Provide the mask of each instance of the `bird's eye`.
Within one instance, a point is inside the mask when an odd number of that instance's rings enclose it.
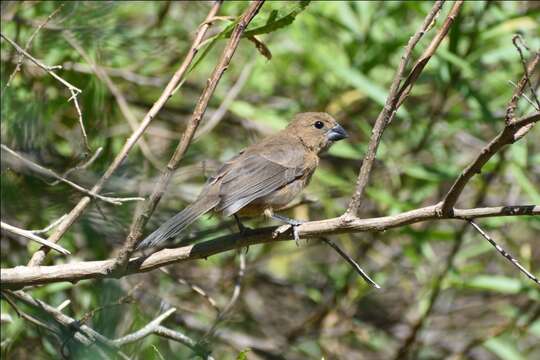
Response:
[[[323,122],[321,121],[317,121],[314,123],[314,127],[316,127],[318,129],[322,129],[324,126]]]

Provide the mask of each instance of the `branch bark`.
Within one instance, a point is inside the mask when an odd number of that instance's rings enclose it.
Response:
[[[50,266],[21,266],[0,270],[0,288],[17,288],[42,284],[66,281],[75,282],[86,279],[121,277],[131,274],[146,272],[171,264],[180,262],[206,258],[213,255],[227,251],[253,245],[294,239],[291,230],[274,237],[275,227],[267,227],[259,229],[251,230],[244,234],[240,233],[224,236],[193,245],[169,249],[164,249],[148,256],[135,257],[130,259],[124,272],[113,274],[109,271],[117,259],[81,262]],[[302,238],[311,238],[332,234],[373,231],[382,231],[397,227],[430,220],[455,219],[466,220],[487,217],[540,215],[540,205],[505,206],[469,209],[455,209],[451,216],[442,216],[439,211],[440,203],[395,215],[368,219],[345,219],[341,217],[318,221],[307,222],[297,227],[299,234]]]

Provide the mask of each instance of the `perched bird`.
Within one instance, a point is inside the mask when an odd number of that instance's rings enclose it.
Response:
[[[225,215],[256,216],[264,215],[290,224],[294,229],[300,222],[273,213],[284,208],[307,186],[319,162],[319,154],[326,150],[335,142],[349,136],[330,114],[318,112],[299,113],[286,128],[246,148],[223,165],[214,176],[210,178],[195,201],[162,225],[139,244],[139,248],[156,246],[166,240],[177,236],[189,225],[202,215],[212,210],[221,212]],[[298,240],[298,232],[294,231],[296,240]]]

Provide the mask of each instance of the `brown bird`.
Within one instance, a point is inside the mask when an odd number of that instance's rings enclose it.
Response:
[[[330,114],[318,112],[299,113],[285,129],[248,147],[224,164],[208,181],[196,200],[190,205],[162,225],[140,243],[139,248],[155,246],[166,240],[177,236],[189,225],[202,215],[212,210],[221,212],[225,215],[256,216],[264,215],[290,224],[298,241],[298,236],[295,227],[302,223],[273,213],[284,208],[307,186],[319,162],[319,154],[326,150],[336,141],[346,138],[347,133]]]

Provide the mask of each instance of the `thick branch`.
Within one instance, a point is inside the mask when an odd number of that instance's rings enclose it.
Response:
[[[465,220],[486,217],[540,215],[540,205],[507,206],[467,209],[455,209],[452,216],[442,216],[439,210],[440,204],[434,205],[390,216],[367,219],[349,218],[351,219],[337,218],[308,222],[297,227],[299,234],[302,238],[310,238],[333,234],[375,231],[381,231],[410,224],[431,220],[452,219],[460,219]],[[170,249],[164,249],[148,256],[137,257],[130,259],[125,272],[115,276],[123,276],[135,273],[147,272],[160,267],[179,262],[204,258],[233,249],[239,249],[252,245],[293,239],[292,232],[287,232],[274,236],[275,227],[260,228],[243,234],[239,233],[218,238],[193,245]],[[100,261],[92,261],[49,266],[22,266],[0,270],[0,284],[2,288],[17,288],[34,285],[66,281],[75,282],[86,279],[114,277],[110,270],[115,263],[115,259]]]

